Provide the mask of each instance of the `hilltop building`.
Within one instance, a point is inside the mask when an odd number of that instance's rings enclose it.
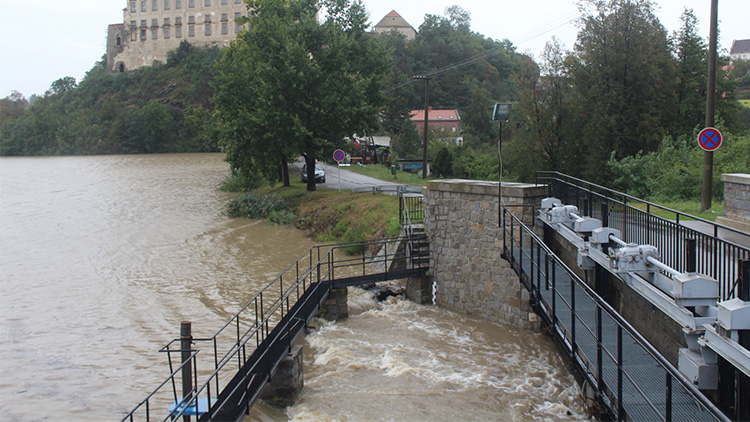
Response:
[[[238,17],[248,15],[247,6],[243,0],[126,0],[126,6],[123,10],[124,18],[123,23],[109,25],[107,47],[107,71],[112,72],[124,72],[151,65],[155,62],[166,62],[168,52],[177,48],[182,40],[186,40],[194,45],[205,46],[209,45],[228,46],[240,31],[242,27],[233,21]]]
[[[734,40],[731,47],[730,52],[731,60],[750,60],[750,39],[746,39],[744,40]]]
[[[377,34],[383,34],[392,31],[396,31],[404,35],[407,41],[411,41],[416,38],[417,32],[409,23],[394,10],[393,10],[382,19],[374,28],[374,32]]]

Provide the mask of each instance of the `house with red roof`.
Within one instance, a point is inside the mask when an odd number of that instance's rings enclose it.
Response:
[[[381,34],[395,31],[404,35],[407,41],[411,41],[416,38],[417,32],[409,23],[394,10],[393,10],[384,17],[374,28],[374,32],[377,34]]]
[[[445,138],[454,138],[458,142],[462,141],[462,134],[461,119],[458,110],[452,109],[447,109],[441,110],[429,108],[428,119],[428,128],[435,132],[439,133],[438,137]],[[425,118],[425,110],[411,110],[411,120],[420,134],[424,134]]]

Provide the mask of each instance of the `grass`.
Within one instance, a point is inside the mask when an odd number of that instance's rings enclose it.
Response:
[[[716,218],[723,215],[723,202],[717,201],[712,202],[712,208],[705,212],[700,212],[701,205],[700,201],[683,201],[661,202],[651,201],[665,207],[686,214],[704,219],[710,221],[715,221]],[[673,220],[675,219],[675,214],[655,207],[651,207],[650,212],[655,215],[668,219]],[[635,207],[646,212],[646,205],[640,204]]]
[[[750,108],[750,99],[742,99],[740,100],[739,100],[741,104],[745,106],[746,107]]]
[[[428,180],[423,179],[420,175],[397,170],[395,176],[391,173],[391,169],[382,165],[374,164],[361,166],[356,164],[349,167],[345,167],[344,169],[360,174],[386,181],[422,186],[426,186]]]
[[[393,195],[362,193],[355,193],[347,191],[340,192],[330,189],[319,189],[314,192],[306,192],[306,185],[298,180],[293,180],[290,187],[285,188],[279,185],[272,187],[266,185],[254,191],[256,195],[271,194],[288,200],[290,209],[297,217],[296,226],[309,233],[311,237],[322,242],[350,242],[396,236],[400,233],[398,197]]]

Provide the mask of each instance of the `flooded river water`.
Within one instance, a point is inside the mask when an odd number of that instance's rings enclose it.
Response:
[[[195,336],[209,336],[258,291],[314,243],[294,228],[268,225],[264,222],[227,218],[223,207],[230,195],[216,190],[228,171],[221,154],[31,158],[0,158],[0,416],[11,421],[62,420],[91,421],[118,420],[168,375],[166,357],[156,351],[178,334],[180,321],[191,320]],[[482,322],[437,308],[398,301],[376,305],[365,291],[350,291],[351,318],[326,324],[303,340],[305,357],[305,390],[299,404],[283,412],[257,405],[248,420],[338,421],[579,420],[585,417],[575,382],[547,337]]]

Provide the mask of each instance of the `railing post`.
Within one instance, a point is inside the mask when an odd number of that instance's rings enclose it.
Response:
[[[576,311],[575,288],[576,282],[571,279],[570,287],[571,299],[571,358],[575,360],[576,348],[577,350],[576,335]]]
[[[190,403],[186,401],[192,394],[193,387],[192,384],[192,367],[188,361],[191,359],[192,336],[191,329],[191,321],[182,321],[180,330],[181,350],[182,374],[182,386],[184,407],[189,407]],[[186,415],[182,417],[184,422],[189,422],[191,417]]]
[[[669,371],[666,371],[665,396],[665,421],[672,421],[672,376]]]
[[[602,310],[601,306],[597,305],[596,312],[596,319],[597,351],[597,355],[596,359],[597,365],[597,391],[600,398],[605,392],[603,376],[602,355],[602,343],[603,339],[602,332]]]
[[[605,227],[609,227],[609,221],[608,204],[609,203],[605,202],[601,204],[601,214],[602,226]]]
[[[618,409],[617,411],[618,415],[617,419],[620,421],[624,420],[623,415],[624,417],[623,393],[622,391],[623,371],[623,346],[622,341],[623,335],[622,326],[618,324],[617,325],[617,393]]]
[[[697,242],[695,238],[685,238],[685,246],[686,272],[691,273],[697,272]]]

